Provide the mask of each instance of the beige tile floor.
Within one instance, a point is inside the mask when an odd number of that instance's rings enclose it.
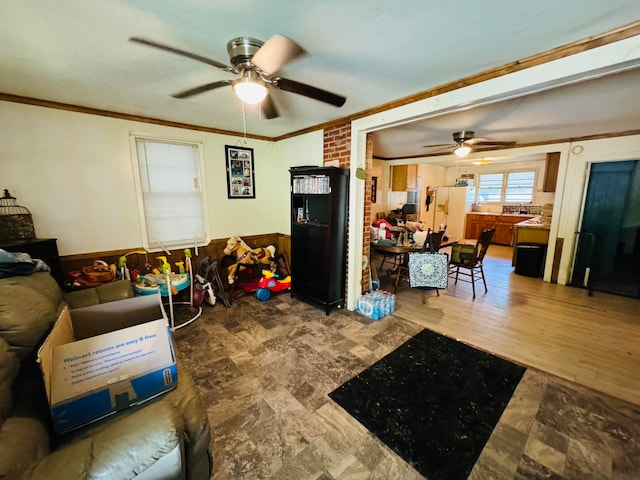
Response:
[[[375,322],[353,312],[335,311],[328,316],[321,310],[297,301],[284,292],[263,303],[248,295],[240,298],[229,308],[219,305],[206,307],[202,318],[175,333],[176,342],[200,389],[212,426],[213,480],[244,479],[417,479],[423,477],[327,397],[328,393],[394,349],[426,326],[435,330],[457,317],[462,323],[463,307],[446,309],[434,327],[433,317],[423,318],[412,312],[420,306],[419,296],[407,289],[398,291],[398,312]],[[636,479],[640,470],[640,407],[535,369],[529,368],[472,472],[472,479]],[[460,289],[471,287],[459,285],[429,300],[425,308],[434,310],[441,299],[468,305],[471,299]],[[495,278],[488,288],[497,298],[500,287],[509,280]],[[471,308],[493,308],[481,300]]]

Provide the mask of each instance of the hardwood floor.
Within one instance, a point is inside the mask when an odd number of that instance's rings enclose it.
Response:
[[[450,280],[449,287],[438,296],[428,291],[425,305],[421,304],[421,292],[410,289],[405,280],[397,291],[397,309],[394,315],[526,366],[530,366],[627,401],[640,405],[640,300],[595,292],[590,298],[585,290],[546,283],[540,279],[516,275],[511,266],[511,248],[491,244],[485,260],[485,272],[489,293],[484,293],[482,286],[476,286],[477,296],[473,301],[470,283],[460,282],[456,285]],[[382,287],[392,289],[388,278],[381,276]]]

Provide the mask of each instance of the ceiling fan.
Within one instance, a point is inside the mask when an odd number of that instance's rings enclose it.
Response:
[[[172,95],[175,98],[183,99],[221,87],[231,86],[236,94],[244,103],[259,104],[265,118],[269,119],[276,118],[279,114],[269,92],[270,87],[301,95],[339,107],[345,103],[346,97],[309,85],[275,75],[277,71],[287,63],[306,53],[302,47],[292,40],[281,35],[274,35],[266,42],[248,37],[238,37],[228,42],[227,49],[231,65],[227,65],[200,55],[185,51],[150,40],[138,37],[130,37],[130,41],[169,52],[199,61],[235,75],[235,79],[220,80],[183,91]]]
[[[451,144],[436,144],[423,146],[423,148],[432,148],[441,147],[445,150],[453,149],[453,152],[459,157],[465,157],[473,150],[477,151],[490,149],[494,147],[502,147],[513,146],[517,143],[514,141],[499,141],[486,138],[475,137],[475,132],[470,130],[464,130],[453,133],[453,139],[455,143]]]

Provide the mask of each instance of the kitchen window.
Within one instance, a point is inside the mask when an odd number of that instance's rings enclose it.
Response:
[[[529,171],[513,171],[494,173],[480,174],[477,191],[477,201],[488,203],[528,203],[533,201],[533,197],[535,181],[535,170]]]
[[[197,143],[179,142],[147,137],[133,136],[134,153],[135,164],[134,168],[138,192],[140,216],[143,235],[143,246],[149,250],[166,250],[170,248],[185,248],[198,244],[203,245],[207,237],[205,200],[202,188],[202,164],[201,145]]]

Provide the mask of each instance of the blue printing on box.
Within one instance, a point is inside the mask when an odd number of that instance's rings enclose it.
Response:
[[[177,366],[175,362],[176,357],[171,328],[167,325],[167,331],[171,355],[174,360],[172,364],[140,376],[129,379],[136,394],[135,398],[130,401],[127,395],[115,395],[115,406],[112,402],[111,395],[108,388],[84,395],[78,398],[60,405],[50,407],[54,427],[58,433],[64,434],[122,410],[145,402],[165,392],[176,389],[178,381]]]
[[[110,391],[106,388],[51,408],[51,414],[57,433],[65,433],[119,411],[144,402],[160,394],[178,387],[177,366],[173,364],[129,380],[137,396],[130,401],[127,394],[115,395],[115,406],[112,402]]]

